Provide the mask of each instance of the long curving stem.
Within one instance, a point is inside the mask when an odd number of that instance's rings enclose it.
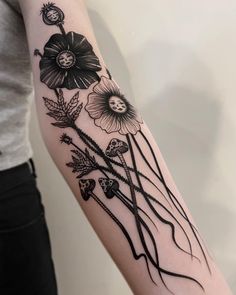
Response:
[[[180,227],[185,235],[186,238],[188,242],[190,250],[190,253],[182,248],[177,242],[175,236],[175,229],[174,225],[170,222],[167,221],[162,217],[160,215],[156,210],[152,204],[147,196],[147,193],[144,191],[142,183],[139,176],[137,172],[135,173],[141,192],[150,208],[154,213],[163,223],[168,224],[169,224],[172,230],[172,237],[174,242],[178,249],[189,255],[193,258],[193,257],[199,260],[196,256],[193,255],[192,251],[192,247],[191,242],[186,232],[180,222],[176,219],[172,213],[170,213],[166,208],[166,210],[174,219]],[[137,167],[136,162],[134,155],[133,148],[128,134],[127,136],[127,141],[130,149],[132,161],[134,168],[135,171],[137,171]],[[160,205],[161,203],[157,201]]]
[[[139,234],[140,240],[147,256],[156,269],[157,269],[162,282],[167,289],[172,293],[167,286],[163,278],[162,273],[160,270],[159,265],[159,261],[157,249],[155,240],[151,242],[153,242],[154,250],[155,250],[156,262],[153,258],[152,255],[149,250],[147,245],[146,242],[139,219],[139,215],[137,209],[137,202],[136,195],[132,179],[125,160],[123,156],[120,152],[117,152],[117,156],[118,156],[122,164],[126,174],[129,184],[131,196],[133,204],[135,221],[137,229]]]
[[[113,191],[116,196],[122,201],[122,203],[126,205],[126,207],[130,206],[130,203],[132,206],[132,201],[119,190],[115,191]],[[153,220],[150,217],[143,209],[138,206],[137,208],[139,212],[140,210],[149,220],[153,225],[156,229],[158,233],[159,232],[157,227]]]
[[[62,34],[62,35],[66,36],[66,33],[64,28],[62,24],[60,23],[58,26]]]
[[[91,192],[90,194],[91,196],[97,203],[112,219],[119,227],[123,233],[127,240],[130,246],[133,256],[136,259],[134,260],[139,260],[140,258],[144,258],[149,275],[152,281],[155,285],[157,285],[152,276],[149,265],[147,257],[145,253],[137,254],[137,253],[132,240],[128,232],[125,228],[124,226],[119,220],[106,206],[95,194]]]
[[[204,291],[202,284],[195,279],[189,276],[183,274],[177,273],[172,272],[165,269],[160,266],[159,263],[153,263],[154,262],[152,256],[149,255],[149,250],[146,244],[146,242],[142,232],[139,231],[139,227],[137,225],[137,228],[139,232],[140,238],[143,237],[143,241],[143,245],[145,252],[152,263],[157,269],[162,282],[167,289],[168,289],[171,294],[172,292],[168,287],[165,282],[163,278],[163,274],[174,277],[179,278],[184,278],[189,280],[195,283]],[[134,164],[134,170],[137,170],[136,164],[134,162],[134,157],[133,150],[128,136],[127,134],[127,139],[130,150],[132,161]],[[128,172],[129,173],[124,157],[120,154],[119,155],[118,155],[121,161],[126,173]],[[133,182],[130,173],[128,177],[128,174],[127,177],[129,181],[129,187],[133,186]],[[133,202],[133,204],[137,204],[136,200],[136,196],[134,201]],[[165,224],[165,220],[161,220],[164,222]],[[172,226],[174,225],[170,223]],[[138,174],[135,175],[138,176]],[[142,239],[141,240],[142,243]]]
[[[87,146],[89,148],[103,159],[105,163],[106,163],[108,167],[104,167],[100,166],[100,169],[103,174],[107,177],[108,176],[104,174],[105,171],[110,173],[119,179],[127,184],[129,184],[130,180],[130,178],[132,182],[131,176],[129,170],[134,171],[138,176],[142,174],[136,169],[135,169],[128,167],[126,163],[125,162],[126,172],[129,176],[130,177],[125,178],[114,169],[111,163],[115,162],[117,165],[118,163],[111,159],[106,156],[103,151],[95,141],[85,133],[78,127],[76,125],[72,125],[71,128],[73,128],[77,133],[80,137],[81,139]],[[185,235],[188,241],[191,253],[189,253],[180,247],[177,242],[175,238],[175,229],[172,223],[163,218],[155,209],[152,205],[148,199],[149,203],[149,204],[152,210],[158,219],[165,224],[166,224],[170,226],[172,231],[172,235],[174,242],[178,248],[188,254],[189,254],[199,260],[199,259],[192,254],[192,250],[191,246],[190,241],[183,227],[173,214],[160,202],[153,197],[149,194],[145,192],[145,196],[156,203],[168,213],[175,221],[179,226]],[[132,187],[135,191],[144,193],[143,192],[143,188],[142,191],[139,186],[132,185]],[[119,165],[123,166],[122,161]],[[124,157],[121,154],[122,158]]]
[[[166,183],[162,172],[158,162],[155,154],[152,147],[144,133],[141,130],[140,133],[147,144],[151,152],[157,168],[160,175],[160,177],[165,188],[169,196],[172,203],[180,214],[185,218],[188,223],[195,238],[200,248],[206,264],[210,274],[211,274],[211,270],[206,254],[200,241],[198,237],[196,231],[197,233],[196,229],[190,221],[184,209],[178,200],[171,191],[168,187]],[[177,202],[178,206],[176,204]],[[173,200],[174,198],[174,202]],[[179,205],[179,209],[178,207]]]

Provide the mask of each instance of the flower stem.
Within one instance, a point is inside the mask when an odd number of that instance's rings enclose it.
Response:
[[[211,270],[206,254],[200,241],[197,235],[197,231],[195,227],[190,221],[184,209],[178,200],[174,195],[169,188],[166,183],[160,167],[155,154],[152,148],[152,147],[144,133],[141,130],[140,133],[147,144],[151,152],[157,168],[160,175],[161,180],[169,196],[172,203],[180,214],[187,222],[199,246],[205,261],[210,274],[211,274]],[[177,207],[176,202],[180,208],[180,209]],[[173,200],[174,198],[174,202]]]
[[[172,230],[172,238],[174,243],[178,249],[189,255],[198,259],[199,260],[198,258],[193,255],[192,250],[192,246],[189,238],[185,230],[179,221],[175,218],[173,214],[171,214],[174,219],[180,227],[185,235],[186,239],[187,239],[190,250],[190,253],[182,248],[178,243],[176,240],[175,233],[176,233],[175,226],[170,222],[162,218],[158,212],[156,210],[152,204],[147,196],[146,192],[144,191],[142,183],[138,174],[137,172],[136,175],[136,176],[138,184],[141,190],[141,192],[146,201],[150,208],[159,219],[161,218],[161,221],[164,223],[169,224]],[[131,155],[132,161],[134,168],[135,171],[137,171],[137,167],[135,158],[129,135],[127,135],[127,140],[129,147]]]
[[[102,171],[105,176],[104,171],[106,171],[116,177],[122,181],[127,184],[130,184],[130,178],[132,182],[131,176],[127,179],[124,177],[114,169],[111,163],[115,162],[118,165],[118,162],[116,162],[114,160],[107,158],[103,151],[95,141],[74,124],[74,125],[70,126],[77,132],[81,139],[90,149],[101,157],[107,165],[109,167],[106,167],[100,166],[100,171]],[[156,203],[168,213],[176,222],[182,230],[184,233],[189,242],[190,243],[190,242],[186,233],[184,229],[180,223],[174,215],[160,202],[152,196],[146,192],[145,193],[144,189],[137,186],[133,185],[134,190],[143,194],[145,194],[145,198],[147,198],[147,201],[152,210],[159,220],[165,224],[167,224],[171,227],[172,231],[172,235],[174,238],[175,234],[175,229],[173,224],[167,220],[162,217],[155,209],[152,205],[150,201],[151,200]],[[142,175],[135,167],[135,169],[128,167],[126,163],[125,163],[129,176],[130,174],[130,170],[135,172],[138,176]],[[120,164],[119,166],[123,166],[123,164]],[[190,249],[191,249],[191,245],[190,244]],[[176,244],[178,246],[177,241]]]
[[[131,207],[132,201],[128,198],[119,190],[115,191],[113,190],[114,193],[125,206],[133,213],[134,213],[134,210],[132,206]],[[158,233],[158,229],[156,225],[152,219],[150,217],[143,209],[138,206],[137,205],[138,210],[142,212],[150,221],[156,229]],[[146,224],[143,219],[139,216],[141,223],[144,225],[145,229],[147,225]],[[148,227],[147,231],[152,235]]]
[[[66,36],[66,33],[64,28],[62,24],[60,24],[62,23],[58,24],[58,26],[63,36]]]
[[[143,257],[145,260],[146,266],[148,270],[149,275],[153,283],[156,285],[156,284],[152,277],[149,266],[147,257],[146,256],[144,253],[138,254],[137,253],[132,240],[128,232],[124,226],[119,220],[105,205],[95,194],[91,192],[90,194],[91,196],[97,203],[112,219],[119,227],[125,236],[130,246],[133,256],[136,259],[134,260],[138,260]]]
[[[172,237],[175,244],[178,248],[187,254],[190,255],[198,260],[200,259],[198,258],[192,254],[192,247],[189,239],[184,229],[181,225],[182,224],[178,223],[179,225],[182,229],[185,234],[186,237],[190,247],[190,253],[181,248],[178,244],[175,239],[175,228],[173,224],[169,222],[167,223],[170,224],[172,229]],[[179,277],[185,278],[194,282],[204,291],[204,289],[202,285],[197,280],[193,278],[182,274],[176,273],[171,272],[164,269],[160,268],[161,272],[162,273],[170,276]],[[149,200],[146,196],[146,194],[144,190],[138,174],[139,173],[136,173],[136,177],[139,185],[142,191],[142,193],[146,201],[151,209],[155,211],[152,211],[156,214],[158,214],[154,207],[152,205]],[[126,135],[127,140],[130,151],[131,156],[133,165],[134,166],[134,170],[137,171],[137,168],[133,150],[129,136],[130,135]]]
[[[101,157],[109,168],[112,170],[113,170],[113,168],[108,157],[105,155],[103,151],[99,146],[90,136],[83,132],[80,128],[75,125],[74,125],[71,127],[75,130],[82,140],[87,146]]]
[[[140,224],[139,215],[137,209],[138,206],[135,192],[133,183],[132,178],[128,169],[127,166],[126,162],[122,154],[118,151],[117,154],[122,164],[126,174],[129,184],[131,195],[133,206],[133,212],[135,219],[135,221],[139,236],[145,252],[150,261],[153,265],[158,271],[161,280],[167,289],[169,290],[162,276],[162,274],[160,270],[159,269],[159,259],[156,245],[155,240],[152,240],[154,249],[155,251],[155,257],[156,261],[155,261],[150,252],[146,243],[145,237],[143,233],[142,228]]]

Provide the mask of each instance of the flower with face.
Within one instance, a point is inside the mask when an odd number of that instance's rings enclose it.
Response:
[[[44,23],[48,25],[58,25],[63,24],[64,18],[64,14],[61,9],[54,5],[56,4],[52,3],[49,2],[48,4],[44,4],[41,10],[41,12],[43,19]]]
[[[59,88],[76,89],[74,88],[86,89],[95,82],[99,80],[99,76],[96,72],[101,70],[101,66],[98,58],[95,54],[91,45],[85,37],[79,34],[70,31],[67,35],[59,34],[53,34],[44,47],[44,53],[40,61],[40,80],[52,89]]]
[[[117,132],[123,135],[130,134],[136,134],[140,129],[140,123],[142,123],[142,119],[140,117],[136,112],[134,108],[121,93],[118,87],[115,82],[105,77],[102,77],[100,82],[93,88],[93,92],[89,95],[87,104],[85,108],[89,114],[92,119],[94,119],[95,124],[100,127],[108,133]]]

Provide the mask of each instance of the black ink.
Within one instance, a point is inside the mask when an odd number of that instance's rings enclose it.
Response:
[[[173,294],[166,281],[166,276],[186,279],[196,283],[204,291],[203,287],[195,278],[176,272],[170,271],[161,266],[158,249],[158,242],[153,233],[154,227],[149,227],[150,223],[158,230],[155,220],[169,226],[171,237],[176,248],[200,262],[200,259],[193,254],[192,244],[184,227],[177,218],[182,218],[190,227],[204,255],[204,251],[198,239],[197,230],[192,224],[180,203],[167,185],[151,145],[141,129],[143,121],[134,108],[120,91],[117,85],[112,79],[110,72],[104,67],[108,77],[99,77],[98,73],[102,68],[100,62],[88,40],[82,35],[72,32],[66,33],[64,26],[65,13],[52,2],[44,5],[41,11],[43,22],[47,25],[55,25],[61,33],[52,35],[44,47],[43,55],[37,48],[33,55],[40,57],[40,79],[56,94],[56,100],[44,97],[44,104],[48,111],[47,115],[56,120],[50,124],[60,128],[71,128],[84,147],[82,149],[73,138],[65,133],[61,135],[60,142],[68,146],[72,158],[66,164],[76,175],[83,200],[88,201],[92,198],[119,227],[128,242],[133,255],[136,260],[144,258],[149,276],[153,283],[156,284],[150,269],[150,264],[154,267],[163,285]],[[85,109],[95,125],[108,133],[118,133],[126,136],[126,141],[116,138],[111,139],[106,150],[88,134],[81,129],[78,120],[83,109],[83,103],[79,102],[80,93],[93,85],[92,91],[88,94]],[[141,248],[141,254],[137,253],[134,242],[133,237],[121,222],[94,192],[97,180],[108,202],[113,202],[116,197],[134,218]],[[168,203],[170,210],[159,200],[145,190],[143,186],[143,181],[148,181],[165,199]],[[143,159],[148,171],[158,179],[157,183],[150,177],[150,173],[146,174],[139,171],[135,158],[134,147],[138,152],[139,156]],[[144,148],[148,147],[154,160],[156,167],[152,166],[147,159],[142,145],[138,142],[139,134],[144,138]],[[189,246],[189,251],[182,248],[176,238],[176,229],[181,230]],[[62,88],[73,89],[80,88],[81,92],[76,92],[71,99],[65,99]],[[127,184],[131,192],[126,196],[122,190],[120,184]],[[143,198],[145,208],[138,205],[137,198]],[[147,207],[152,214],[152,218],[148,215]],[[128,159],[131,159],[131,164],[127,165]],[[92,175],[97,176],[98,180],[93,179]],[[204,259],[209,267],[208,262],[205,255]],[[178,210],[178,217],[173,213]],[[88,174],[90,178],[84,179]],[[163,210],[166,214],[162,216]],[[159,188],[159,184],[164,186]]]
[[[57,91],[58,98],[57,96],[57,102],[48,98],[44,97],[43,96],[45,106],[46,106],[49,111],[47,115],[55,119],[57,122],[51,124],[57,127],[64,128],[70,127],[74,125],[74,123],[78,118],[82,109],[83,105],[83,104],[79,102],[79,92],[76,93],[67,104],[63,96],[63,92],[60,88],[58,93]]]
[[[132,134],[136,134],[140,129],[140,125],[142,122],[142,120],[132,105],[128,101],[120,91],[118,87],[115,82],[105,77],[101,77],[101,82],[94,86],[93,91],[88,97],[88,102],[85,108],[91,118],[94,119],[94,123],[103,130],[104,130],[108,133],[118,132],[123,135],[131,133]]]
[[[67,144],[68,145],[72,144],[73,141],[71,137],[70,137],[66,134],[64,133],[60,138],[60,142],[63,143]]]
[[[73,157],[72,158],[73,162],[70,162],[66,164],[69,167],[73,168],[73,173],[79,173],[79,178],[88,174],[94,170],[98,169],[97,168],[97,165],[95,159],[95,157],[91,162],[89,155],[88,157],[84,156],[84,154],[77,150],[72,150],[71,152],[75,154],[71,156]],[[85,151],[88,152],[88,150]]]
[[[131,200],[124,195],[119,189],[119,183],[117,180],[113,179],[111,179],[107,177],[108,178],[99,178],[99,183],[102,188],[105,195],[108,199],[112,199],[115,195],[116,196],[127,206],[129,206],[129,204],[132,204],[132,200]],[[138,205],[138,210],[142,212],[152,223],[157,230],[157,226],[156,225],[146,212],[141,208]]]
[[[132,200],[130,200],[126,195],[119,190],[117,190],[116,192],[115,190],[115,195],[125,204],[127,204],[128,201],[132,206]],[[156,225],[152,219],[150,217],[143,209],[138,206],[137,207],[138,211],[142,212],[150,221],[156,229],[158,233],[158,229]]]
[[[160,175],[160,179],[164,186],[169,196],[172,203],[181,215],[188,223],[197,242],[199,246],[205,261],[208,269],[211,275],[211,270],[206,254],[200,241],[198,237],[196,232],[196,228],[193,226],[188,217],[184,209],[178,200],[170,190],[167,185],[165,181],[164,177],[161,170],[155,154],[152,147],[144,133],[141,130],[140,132],[141,134],[148,146],[150,150],[154,160],[157,168]],[[176,202],[180,208],[180,209],[176,206]]]
[[[140,187],[134,186],[134,189],[137,191],[145,194],[146,201],[148,202],[150,208],[154,213],[159,220],[165,224],[169,225],[171,229],[172,238],[177,248],[196,259],[199,260],[197,257],[192,254],[192,248],[190,240],[186,232],[181,224],[173,214],[160,202],[148,194],[142,189]],[[154,201],[156,203],[162,208],[171,216],[181,229],[184,234],[185,235],[189,245],[190,249],[190,253],[189,253],[180,247],[177,242],[175,236],[175,230],[176,232],[174,225],[170,222],[162,217],[156,210],[150,202],[150,200]],[[114,170],[112,166],[110,166],[111,171],[110,169],[100,169],[104,174],[104,170],[111,173],[111,174],[115,176],[119,179],[130,185],[130,181],[128,178],[127,180],[122,176]],[[98,153],[101,156],[103,152],[102,151],[98,145],[89,137],[83,133],[82,132],[83,136],[81,134],[82,131],[80,129],[79,133],[81,137],[86,136],[86,138],[90,138],[89,139],[96,148],[96,149],[93,148],[92,149],[93,151]],[[139,175],[136,168],[132,170]],[[124,166],[123,160],[122,158],[124,157],[120,157],[123,164],[122,165]],[[127,147],[125,148],[125,143],[123,143],[125,150]],[[91,148],[90,144],[88,146]],[[97,150],[95,150],[98,149],[99,152],[97,152]],[[105,158],[106,162],[107,164],[107,158],[106,160]],[[127,169],[127,164],[126,167]]]
[[[111,81],[112,80],[112,76],[109,70],[106,68],[106,73],[107,71],[108,77]]]
[[[102,188],[104,193],[108,199],[112,199],[116,194],[116,193],[119,189],[119,185],[118,181],[114,179],[104,178],[99,178],[99,183]]]
[[[88,201],[91,196],[91,194],[94,189],[96,185],[95,180],[91,179],[81,179],[80,181],[79,179],[79,184],[82,198],[86,201]]]
[[[41,10],[42,19],[46,25],[60,25],[64,23],[64,16],[65,18],[63,11],[54,4],[49,2],[48,4],[44,4]]]
[[[125,153],[128,151],[128,146],[125,142],[120,140],[116,138],[113,138],[110,142],[106,150],[106,154],[110,157],[119,157],[120,160],[124,168],[129,184],[130,191],[133,205],[133,213],[135,220],[136,227],[139,235],[140,240],[144,249],[145,253],[150,261],[157,269],[160,277],[163,283],[168,290],[169,290],[162,276],[162,274],[160,270],[159,269],[159,260],[156,243],[155,240],[152,235],[149,235],[151,239],[154,250],[155,258],[153,258],[152,254],[149,249],[146,242],[145,237],[143,233],[142,227],[140,223],[140,217],[138,213],[137,206],[138,208],[137,202],[136,195],[133,183],[132,178],[127,167],[127,165],[123,155]]]
[[[175,218],[173,214],[163,207],[163,209],[170,214],[170,215],[176,222],[180,227],[183,232],[184,233],[189,245],[190,251],[190,253],[183,249],[178,243],[176,239],[175,234],[176,231],[174,225],[170,222],[164,219],[156,210],[151,203],[144,189],[143,190],[143,186],[139,176],[137,172],[135,174],[140,188],[143,195],[146,201],[150,208],[153,212],[163,223],[167,224],[171,227],[172,233],[172,238],[177,248],[189,255],[191,255],[191,257],[194,257],[199,260],[198,258],[193,255],[192,250],[192,246],[189,238],[185,230],[178,220]],[[130,149],[132,161],[134,166],[134,170],[137,171],[136,161],[135,159],[133,150],[129,136],[130,135],[127,135],[127,139]],[[162,208],[163,205],[157,201]]]
[[[176,273],[171,272],[166,270],[161,267],[160,268],[160,272],[170,276],[179,277],[180,277],[193,281],[199,285],[204,292],[204,289],[202,285],[195,279],[191,277],[184,275]],[[134,167],[134,168],[137,172],[136,161],[134,155],[133,150],[129,136],[129,135],[126,136],[128,143],[128,145],[130,149],[130,152],[132,160]],[[145,198],[145,199],[152,210],[154,209],[151,205],[147,198],[146,199],[146,194],[144,190],[138,174],[136,172],[136,176],[137,180]],[[189,253],[180,247],[177,243],[175,239],[174,232],[174,228],[172,224],[170,222],[173,231],[172,233],[172,237],[174,242],[179,249],[187,254],[189,254]],[[191,256],[193,256],[192,253],[192,247],[191,250]],[[164,220],[162,221],[165,223],[166,223]],[[191,242],[188,239],[189,243]],[[196,256],[195,258],[197,258]],[[155,213],[155,210],[154,211]]]
[[[52,89],[60,88],[75,89],[75,88],[86,89],[92,84],[100,80],[100,79],[96,72],[101,71],[101,66],[98,58],[95,54],[91,45],[84,36],[71,31],[67,34],[53,34],[44,47],[44,53],[40,61],[40,80]]]
[[[94,181],[90,179],[83,179],[79,181],[79,183],[81,190],[81,194],[84,200],[88,201],[91,196],[97,203],[112,219],[119,227],[123,233],[127,240],[130,246],[133,256],[135,260],[139,260],[140,258],[144,258],[145,260],[146,266],[148,270],[149,275],[153,283],[156,285],[156,284],[152,277],[149,266],[147,257],[144,253],[138,254],[137,253],[132,240],[128,232],[124,226],[119,220],[106,206],[93,192],[95,185],[95,181]]]
[[[35,49],[34,52],[34,56],[40,56],[42,59],[43,56],[39,50],[40,49]]]

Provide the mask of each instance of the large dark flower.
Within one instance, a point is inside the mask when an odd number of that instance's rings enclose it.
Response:
[[[40,64],[41,76],[40,74],[41,81],[45,83],[51,89],[59,88],[76,89],[74,88],[86,89],[93,83],[99,80],[99,77],[96,72],[101,70],[101,66],[98,58],[95,54],[91,45],[85,37],[79,34],[70,31],[67,35],[57,34],[52,35],[51,37],[44,47],[44,53],[41,59]]]
[[[93,92],[88,96],[88,102],[85,108],[89,114],[91,118],[93,118],[96,125],[100,127],[108,133],[117,132],[123,135],[128,134],[136,134],[140,129],[140,123],[142,123],[142,119],[136,112],[134,108],[121,93],[118,87],[115,82],[105,77],[102,77],[101,81],[93,88]]]

